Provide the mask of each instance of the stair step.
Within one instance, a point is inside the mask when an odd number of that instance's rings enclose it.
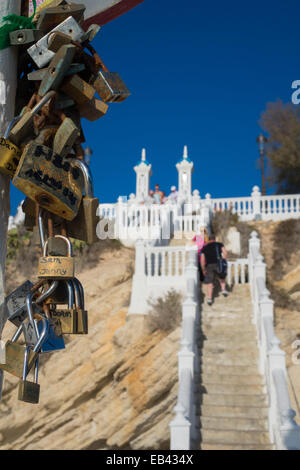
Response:
[[[267,420],[263,419],[243,418],[239,418],[205,417],[200,417],[201,424],[201,428],[206,430],[211,429],[213,430],[218,429],[224,430],[257,431],[268,431],[268,425]]]
[[[200,398],[203,405],[218,406],[224,406],[235,407],[233,406],[242,407],[267,407],[267,397],[264,395],[250,395],[228,394],[221,394],[216,393],[216,394],[210,393],[212,394],[203,394]]]
[[[248,366],[252,366],[257,368],[258,364],[258,357],[257,353],[251,357],[250,355],[246,356],[241,355],[237,354],[236,356],[232,355],[220,354],[204,354],[204,356],[200,355],[199,359],[201,364],[211,365],[229,366],[237,366],[244,367],[248,368]]]
[[[225,394],[252,395],[262,395],[264,392],[262,384],[236,384],[230,383],[226,384],[222,383],[207,383],[203,382],[203,383],[199,385],[199,393],[216,394],[218,393]]]
[[[238,351],[257,351],[258,349],[257,343],[255,340],[244,342],[242,342],[237,338],[233,340],[228,340],[224,339],[219,341],[211,340],[213,339],[203,340],[198,340],[197,343],[200,349],[204,350],[209,350],[219,352],[220,349],[227,351],[232,351],[235,353]]]
[[[205,385],[212,384],[219,384],[242,385],[263,385],[263,378],[259,374],[249,375],[238,375],[216,374],[210,374],[205,373],[201,375],[201,380]]]
[[[230,375],[246,376],[253,375],[258,375],[258,369],[256,365],[246,366],[242,365],[223,365],[207,363],[203,363],[201,366],[201,372],[204,374],[225,375],[229,376]]]
[[[270,444],[270,439],[268,431],[240,431],[242,430],[235,431],[214,429],[212,430],[201,429],[201,434],[202,442],[205,443],[227,444],[246,445],[253,445],[257,444],[262,445],[266,445]]]
[[[270,445],[237,445],[231,444],[233,445],[227,444],[228,445],[220,444],[216,444],[202,443],[201,446],[201,450],[207,450],[209,451],[216,450],[214,451],[232,450],[232,451],[239,450],[273,450],[273,445],[269,444]]]
[[[200,408],[200,421],[204,417],[212,417],[235,418],[241,418],[264,419],[268,419],[268,408],[264,407],[237,406],[220,406],[204,404]]]

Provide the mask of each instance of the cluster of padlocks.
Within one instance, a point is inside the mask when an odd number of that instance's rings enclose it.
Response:
[[[85,162],[82,145],[85,141],[81,125],[81,117],[94,122],[105,114],[108,107],[107,103],[123,101],[130,93],[118,74],[109,72],[90,43],[100,30],[99,25],[91,25],[85,32],[83,27],[85,6],[60,0],[54,0],[51,4],[35,17],[33,29],[20,29],[10,33],[10,45],[19,49],[18,88],[16,106],[18,115],[9,125],[5,135],[0,141],[0,172],[9,175],[14,185],[26,195],[23,206],[26,230],[38,230],[41,249],[41,255],[38,268],[38,283],[32,284],[29,280],[6,297],[8,319],[15,325],[16,331],[11,340],[6,342],[4,350],[5,359],[0,368],[20,378],[18,399],[30,403],[39,403],[38,367],[40,354],[65,349],[63,334],[88,334],[88,317],[85,308],[83,287],[75,275],[75,268],[70,237],[92,244],[97,240],[96,234],[98,199],[94,197],[92,178],[89,167]],[[29,381],[27,376],[31,370],[34,375],[34,381]],[[94,97],[97,91],[100,99]]]

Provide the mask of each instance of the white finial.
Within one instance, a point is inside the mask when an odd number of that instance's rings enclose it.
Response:
[[[142,158],[141,156],[142,161],[145,161],[146,159],[146,151],[144,147],[142,150]]]
[[[188,157],[187,145],[184,146],[183,157],[185,159],[189,158]]]

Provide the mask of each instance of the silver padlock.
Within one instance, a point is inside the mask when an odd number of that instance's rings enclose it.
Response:
[[[7,309],[8,320],[18,327],[20,326],[27,316],[26,298],[31,291],[33,284],[31,281],[28,280],[25,282],[6,297],[5,301]]]
[[[53,57],[56,54],[48,49],[48,42],[51,34],[57,31],[61,32],[66,34],[72,38],[72,40],[80,42],[85,36],[85,32],[83,30],[72,16],[70,16],[42,38],[37,43],[30,47],[27,51],[38,67],[41,68],[48,64]]]
[[[28,313],[28,320],[23,322],[22,328],[26,344],[33,347],[37,344],[42,333],[43,329],[43,321],[39,320],[33,318],[32,294],[29,294],[26,300],[26,302]],[[40,352],[41,353],[53,352],[59,350],[65,349],[65,344],[61,333],[56,335],[56,326],[54,320],[49,320],[49,327],[47,337],[45,341],[43,341]],[[38,298],[36,302],[40,303],[48,298],[55,290],[57,288],[58,282],[56,282],[51,285],[49,289]]]

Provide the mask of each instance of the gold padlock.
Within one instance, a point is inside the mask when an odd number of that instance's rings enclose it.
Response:
[[[43,250],[43,256],[39,258],[38,274],[39,279],[51,279],[55,280],[64,279],[70,279],[74,278],[75,270],[75,264],[73,255],[72,250],[72,245],[69,239],[61,235],[57,235],[53,238],[60,238],[64,239],[68,247],[68,256],[48,256],[47,253],[48,244],[48,240],[45,242]]]
[[[77,215],[82,197],[83,191],[83,178],[79,170],[71,165],[73,159],[69,158],[64,158],[54,152],[49,148],[32,141],[25,147],[13,180],[13,184],[31,199],[35,200],[41,207],[67,220],[71,220]]]
[[[20,160],[21,154],[21,150],[14,144],[8,140],[8,136],[12,128],[21,118],[21,116],[18,116],[11,121],[8,126],[5,133],[3,138],[0,138],[0,172],[12,178],[14,175]]]
[[[50,310],[52,319],[59,320],[61,325],[62,334],[77,334],[78,328],[78,318],[77,313],[75,308],[74,310],[74,301],[75,303],[74,294],[74,289],[73,282],[70,280],[64,282],[67,289],[67,299],[55,299],[61,304],[68,303],[68,308],[64,309],[59,309],[53,308]],[[53,298],[51,303],[56,303]]]
[[[29,371],[28,368],[28,357],[31,350],[30,346],[26,348],[24,358],[23,371],[22,378],[19,383],[18,394],[18,400],[33,404],[37,404],[39,401],[40,390],[40,386],[38,383],[38,372],[39,360],[38,356],[35,362],[34,381],[35,382],[31,382],[26,379]]]
[[[21,379],[23,375],[23,368],[25,351],[25,347],[15,342],[11,341],[7,341],[5,345],[6,363],[4,364],[0,364],[0,369],[1,369]],[[31,365],[32,365],[38,354],[31,351],[29,355],[29,361]]]
[[[97,213],[99,206],[99,201],[94,195],[92,176],[88,166],[85,162],[78,160],[74,160],[73,165],[78,167],[81,171],[84,179],[85,191],[85,195],[82,200],[80,206],[77,216],[71,221],[67,221],[67,230],[68,236],[85,242],[88,244],[92,244],[98,241],[96,230],[97,225],[100,219]]]
[[[84,297],[84,291],[82,286],[79,280],[75,278],[71,281],[73,284],[75,296],[75,308],[77,315],[77,334],[88,334],[88,314],[86,310],[85,312]]]

